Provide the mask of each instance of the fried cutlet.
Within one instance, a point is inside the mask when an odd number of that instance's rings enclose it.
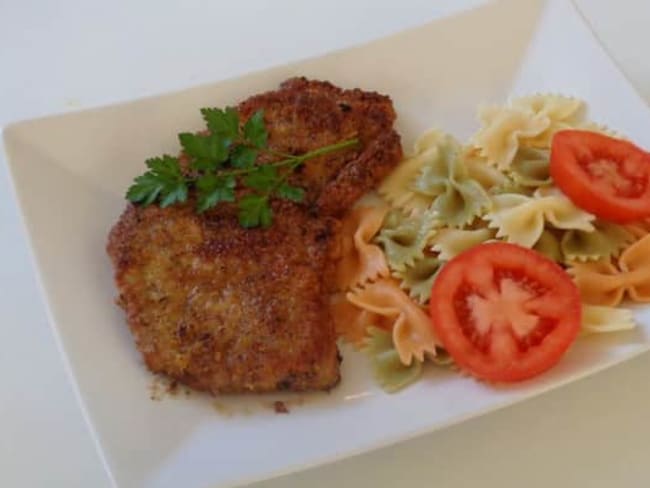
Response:
[[[235,206],[226,203],[200,215],[195,212],[193,202],[164,208],[129,206],[111,231],[107,248],[115,269],[119,305],[125,310],[129,326],[148,367],[194,388],[215,393],[226,392],[329,389],[339,382],[339,357],[329,309],[330,276],[337,245],[338,218],[358,197],[373,187],[395,166],[401,157],[400,137],[391,129],[396,114],[388,97],[356,90],[342,90],[326,82],[315,82],[300,78],[287,81],[278,90],[252,97],[237,107],[243,121],[262,108],[272,150],[298,154],[355,136],[362,142],[358,149],[309,161],[292,182],[306,188],[306,200],[302,205],[285,201],[273,201],[274,221],[269,229],[244,229],[239,225]]]
[[[263,109],[267,128],[269,132],[269,145],[276,151],[293,154],[300,154],[351,138],[358,138],[361,142],[360,150],[343,152],[312,160],[308,164],[301,166],[291,182],[306,189],[308,204],[312,204],[321,215],[340,216],[362,195],[372,188],[390,172],[401,158],[402,152],[399,135],[392,129],[396,116],[390,97],[373,92],[366,92],[358,89],[344,90],[328,82],[309,80],[302,78],[292,78],[281,84],[280,89],[254,96],[240,104],[238,110],[245,120],[258,110]]]

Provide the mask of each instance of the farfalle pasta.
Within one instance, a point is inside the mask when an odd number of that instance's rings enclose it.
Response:
[[[564,233],[561,240],[561,249],[564,260],[568,262],[579,262],[599,260],[618,256],[619,252],[635,240],[634,234],[623,226],[607,222],[599,221],[595,221],[593,231],[575,230],[570,230]]]
[[[486,191],[490,192],[497,191],[502,188],[508,188],[514,184],[513,180],[506,174],[497,168],[487,163],[487,159],[481,155],[477,147],[467,146],[462,149],[460,156],[461,160],[467,171],[468,177],[481,185]]]
[[[347,300],[358,308],[392,321],[392,336],[394,345],[403,364],[410,365],[413,360],[424,361],[425,353],[435,357],[437,342],[432,331],[428,314],[407,296],[396,281],[391,279],[381,279],[354,290],[346,294]]]
[[[375,240],[382,246],[387,260],[392,270],[403,271],[407,266],[411,266],[418,259],[424,257],[424,250],[432,236],[435,234],[438,223],[434,213],[429,211],[409,216],[399,210],[393,209],[386,215],[382,228]]]
[[[635,326],[634,316],[631,310],[617,307],[584,304],[582,308],[582,331],[585,333],[603,333],[614,332],[633,329]]]
[[[482,128],[472,137],[472,142],[486,158],[488,162],[503,170],[509,169],[515,161],[518,152],[527,149],[549,149],[553,134],[559,130],[578,127],[587,123],[583,120],[584,110],[584,103],[578,99],[554,94],[538,94],[513,99],[510,103],[504,106],[491,105],[480,107],[478,116]]]
[[[639,239],[643,237],[650,232],[650,220],[642,220],[638,221],[624,225],[625,230],[631,234],[635,239]]]
[[[462,226],[470,222],[485,209],[489,206],[489,199],[486,193],[486,189],[506,182],[507,176],[499,177],[498,172],[482,167],[477,160],[478,156],[470,149],[464,148],[452,137],[439,131],[430,131],[420,138],[415,145],[416,154],[408,159],[391,174],[380,187],[379,192],[392,206],[399,208],[408,214],[432,210],[441,218],[447,220],[450,225]],[[473,179],[473,173],[480,181]]]
[[[435,277],[441,266],[443,261],[438,256],[432,255],[427,255],[415,261],[412,265],[408,266],[402,271],[397,271],[393,274],[400,280],[400,287],[408,291],[410,297],[422,304],[424,304],[429,300],[433,283]]]
[[[552,125],[548,115],[534,112],[526,108],[514,107],[503,107],[491,105],[480,107],[478,116],[482,126],[472,139],[472,144],[480,150],[481,155],[485,157],[489,163],[502,170],[508,169],[516,154],[522,139],[532,139],[544,133]]]
[[[485,242],[495,237],[496,232],[492,229],[487,228],[471,229],[466,230],[450,228],[444,228],[439,230],[431,240],[431,249],[437,253],[440,260],[445,261],[452,259],[462,252],[483,242]]]
[[[623,251],[617,261],[611,259],[582,263],[573,263],[568,271],[573,277],[581,293],[583,301],[588,304],[614,307],[620,304],[625,296],[636,302],[650,302],[650,233]]]
[[[583,121],[584,109],[584,102],[578,99],[556,94],[537,94],[518,98],[512,100],[511,105],[518,108],[531,112],[538,116],[543,116],[547,117],[549,121],[549,125],[547,129],[533,137],[525,139],[524,144],[529,147],[545,148],[549,147],[554,133],[559,130],[571,128],[578,126]]]
[[[356,306],[346,298],[346,293],[336,293],[330,297],[330,311],[337,335],[347,342],[358,348],[362,346],[367,334],[368,328],[373,327],[391,331],[393,326],[394,320],[391,316],[379,314],[373,312]]]
[[[536,188],[542,186],[546,186],[551,184],[551,180],[549,168],[549,161],[550,151],[547,149],[537,149],[520,147],[516,153],[509,169],[509,173],[514,183],[522,187],[529,188]]]
[[[481,155],[481,151],[477,147],[471,146],[465,146],[462,150],[460,156],[462,163],[467,170],[467,175],[489,192],[497,192],[502,188],[508,188],[514,184],[512,178],[502,171],[488,163],[486,158]]]
[[[634,301],[650,302],[650,219],[623,225],[607,222],[579,208],[555,185],[551,175],[551,140],[557,131],[569,128],[603,131],[608,130],[584,119],[584,102],[560,95],[538,94],[511,100],[506,106],[483,106],[479,111],[480,128],[466,146],[439,130],[430,130],[417,139],[412,152],[382,184],[378,191],[386,204],[359,205],[344,221],[338,287],[349,291],[334,296],[331,309],[338,335],[368,354],[377,381],[387,392],[397,391],[419,378],[426,361],[441,366],[454,363],[435,337],[427,306],[435,307],[445,288],[440,281],[450,274],[443,271],[450,261],[466,251],[487,242],[505,241],[532,249],[557,263],[569,273],[580,291],[582,302],[582,331],[586,334],[626,330],[636,326],[631,310],[616,308],[626,297]],[[504,297],[514,297],[526,305],[507,310],[518,321],[520,331],[536,327],[531,312],[536,306],[535,292],[506,282],[499,288]],[[488,316],[499,311],[486,296],[471,303],[478,330],[489,330]],[[544,303],[544,311],[562,315],[567,307],[553,301]],[[511,307],[507,300],[495,306]]]
[[[531,197],[519,194],[504,194],[492,196],[493,210],[484,216],[485,220],[489,222],[489,227],[497,229],[497,237],[504,238],[509,242],[530,248],[534,246],[542,234],[547,223],[558,229],[576,229],[590,232],[594,230],[592,222],[596,217],[575,207],[568,198],[555,189],[538,189]]]
[[[430,204],[429,199],[420,197],[412,190],[412,184],[420,173],[424,165],[439,158],[441,148],[448,136],[438,130],[431,130],[421,136],[414,145],[414,154],[406,159],[383,181],[378,190],[379,194],[386,199],[388,203],[397,208],[401,208],[408,212],[417,209],[422,210]]]
[[[353,208],[343,222],[341,233],[341,257],[337,269],[337,286],[339,290],[345,290],[352,287],[380,277],[389,275],[389,270],[383,251],[371,241],[379,231],[389,207],[381,204],[374,206],[360,206]]]
[[[626,138],[624,135],[613,129],[603,124],[596,123],[592,121],[586,121],[575,125],[574,129],[584,130],[601,134],[619,139],[625,140]]]
[[[406,366],[401,360],[399,355],[394,346],[391,333],[379,328],[373,327],[368,328],[368,334],[363,343],[362,350],[369,355],[375,377],[379,385],[387,392],[392,393],[397,391],[407,386],[417,380],[421,376],[423,361],[415,360]]]
[[[429,202],[429,208],[434,210],[439,218],[445,221],[448,226],[461,227],[469,223],[489,207],[490,203],[489,197],[481,184],[471,178],[462,157],[463,151],[460,145],[450,135],[437,142],[439,150],[437,158],[432,159],[422,166],[420,173],[410,186],[418,202]],[[487,179],[488,174],[481,175]]]

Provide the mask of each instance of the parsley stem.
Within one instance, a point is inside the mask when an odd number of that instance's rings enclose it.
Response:
[[[268,166],[277,167],[292,165],[292,170],[296,168],[308,160],[320,156],[343,150],[358,145],[359,142],[357,138],[347,140],[334,144],[322,147],[312,151],[310,151],[301,155],[291,156],[283,160],[271,163],[268,163]],[[218,172],[218,176],[236,176],[250,173],[255,167],[251,168],[247,168],[228,170]]]
[[[262,151],[278,158],[286,159],[290,159],[295,157],[295,156],[288,153],[284,153],[279,151],[276,151],[272,149],[264,148]]]
[[[126,198],[134,203],[146,206],[157,202],[162,208],[175,204],[187,203],[190,190],[195,193],[197,203],[196,210],[201,213],[222,202],[237,202],[239,223],[246,228],[272,225],[273,213],[270,203],[271,197],[300,203],[304,199],[305,189],[288,183],[294,171],[308,160],[358,146],[358,139],[351,139],[326,146],[298,155],[291,154],[268,147],[269,134],[265,126],[263,109],[256,111],[242,126],[237,110],[231,107],[223,108],[202,108],[201,113],[209,130],[198,133],[182,133],[178,135],[182,148],[182,157],[165,156],[147,159],[146,163],[148,170],[136,178],[127,191]]]
[[[309,159],[339,151],[356,146],[359,142],[357,138],[347,140],[334,144],[322,147],[299,156],[295,156],[294,159],[300,160],[301,163]]]

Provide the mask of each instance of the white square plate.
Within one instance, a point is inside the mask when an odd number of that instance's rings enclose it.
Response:
[[[423,381],[397,395],[386,395],[373,384],[364,356],[345,350],[342,384],[329,395],[232,397],[215,400],[199,394],[156,402],[148,397],[152,378],[142,365],[120,311],[113,303],[112,270],[104,250],[108,230],[125,206],[123,193],[148,156],[177,151],[176,133],[200,127],[199,107],[230,105],[256,92],[272,89],[287,77],[298,75],[326,79],[345,87],[360,87],[392,95],[399,117],[398,126],[407,148],[422,130],[436,125],[464,139],[476,129],[475,108],[481,101],[502,101],[511,94],[551,91],[575,95],[589,102],[591,118],[621,131],[645,147],[650,147],[650,112],[606,55],[568,0],[520,1],[505,0],[356,48],[214,84],[119,105],[14,124],[4,130],[4,143],[17,195],[48,304],[51,321],[64,352],[88,420],[111,475],[121,487],[146,487],[230,485],[267,477],[368,450],[449,425],[557,387],[650,349],[650,313],[639,309],[638,318],[645,325],[634,332],[581,339],[556,369],[538,379],[509,388],[493,388],[456,374],[431,370]],[[277,398],[286,398],[293,407],[290,415],[275,415],[267,405]]]

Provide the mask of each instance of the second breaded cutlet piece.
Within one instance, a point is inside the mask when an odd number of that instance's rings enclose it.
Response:
[[[357,138],[362,142],[357,150],[336,153],[310,161],[301,167],[290,182],[307,189],[307,204],[313,204],[319,215],[340,216],[362,195],[377,185],[395,166],[402,156],[400,137],[393,128],[396,116],[391,100],[388,96],[356,89],[345,90],[325,81],[316,81],[303,78],[292,78],[281,84],[280,89],[251,97],[237,106],[242,118],[246,119],[258,110],[264,110],[264,117],[269,134],[269,146],[276,151],[294,154],[300,154],[348,139]]]
[[[125,310],[129,326],[148,368],[195,388],[213,393],[317,390],[333,388],[340,380],[339,359],[334,329],[329,310],[330,273],[337,247],[338,218],[364,193],[373,187],[395,166],[402,156],[399,138],[392,128],[395,115],[389,98],[357,90],[342,90],[326,82],[293,79],[284,83],[279,90],[252,97],[238,107],[243,120],[262,108],[269,133],[269,147],[281,152],[301,153],[355,136],[362,142],[359,148],[307,162],[293,182],[307,189],[305,204],[273,201],[274,221],[269,229],[245,229],[240,226],[234,205],[224,204],[200,215],[195,212],[193,202],[166,208],[129,206],[111,231],[107,249],[114,265],[119,305]]]

